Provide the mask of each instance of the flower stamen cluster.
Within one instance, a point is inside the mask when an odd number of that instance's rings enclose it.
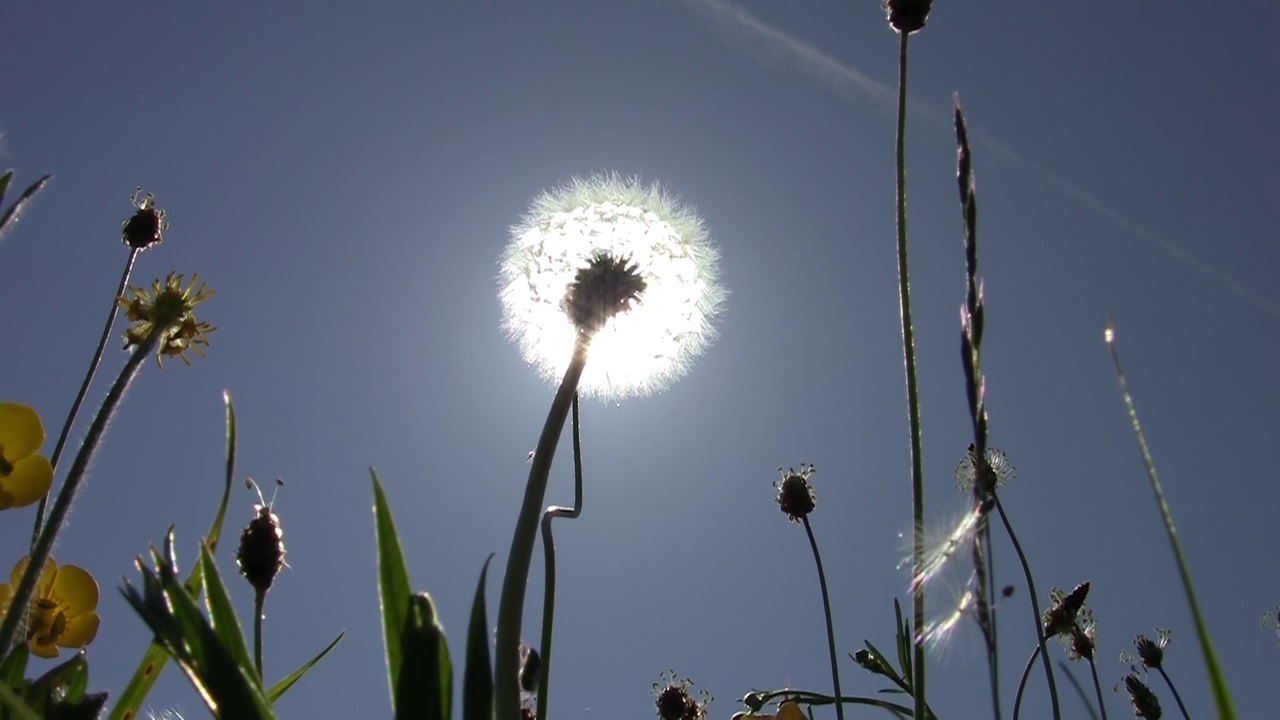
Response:
[[[201,348],[210,345],[207,336],[217,329],[209,323],[197,320],[194,315],[194,308],[215,293],[202,282],[197,286],[198,276],[194,275],[189,285],[183,286],[183,275],[170,272],[162,285],[160,280],[154,280],[150,289],[139,287],[130,288],[131,296],[117,298],[117,304],[126,311],[126,317],[130,325],[125,334],[125,349],[141,346],[155,333],[160,333],[155,347],[157,363],[162,366],[162,358],[176,356],[189,366],[188,350],[204,358],[206,352]]]

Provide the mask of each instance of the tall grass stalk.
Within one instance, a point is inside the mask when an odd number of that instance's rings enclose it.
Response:
[[[556,579],[556,562],[552,529],[552,519],[556,517],[575,519],[581,515],[583,504],[583,474],[580,431],[579,399],[576,393],[572,403],[572,431],[575,489],[575,499],[573,507],[551,506],[544,512],[541,524],[544,553],[544,598],[541,637],[539,650],[542,662],[537,695],[536,718],[546,718],[549,704],[549,687],[552,650]]]
[[[901,318],[910,431],[910,448],[912,472],[913,541],[912,547],[913,577],[921,577],[924,563],[924,516],[921,420],[913,325],[911,313],[906,214],[906,162],[905,157],[907,82],[908,32],[900,32],[896,144],[896,200],[897,256]],[[915,720],[924,720],[926,711],[925,676],[925,639],[920,630],[925,624],[925,604],[924,583],[917,583],[913,589],[913,624],[915,628],[912,676],[913,680],[913,712]]]
[[[1104,335],[1118,380],[1119,387],[1147,472],[1157,504],[1162,516],[1178,567],[1181,580],[1193,617],[1199,642],[1212,690],[1216,710],[1220,720],[1233,720],[1237,717],[1226,681],[1222,671],[1197,599],[1189,570],[1157,472],[1136,412],[1136,408],[1128,389],[1116,346],[1114,323],[1108,322]]]
[[[495,648],[495,715],[498,720],[519,720],[521,714],[519,681],[521,628],[527,578],[552,460],[587,360],[590,337],[580,334],[575,344],[573,355],[554,398],[536,447],[522,505],[515,529],[500,597]]]

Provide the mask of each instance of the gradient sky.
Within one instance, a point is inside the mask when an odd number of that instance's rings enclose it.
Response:
[[[278,502],[291,562],[267,600],[267,676],[279,678],[346,629],[346,641],[277,705],[282,718],[382,716],[389,711],[377,603],[368,465],[380,469],[399,523],[415,586],[434,594],[460,666],[469,603],[484,557],[499,552],[490,584],[491,618],[532,449],[552,394],[500,331],[495,259],[532,196],[577,174],[608,169],[662,181],[701,212],[722,252],[728,298],[717,341],[686,377],[657,397],[583,404],[587,499],[582,519],[558,527],[560,575],[553,713],[568,718],[651,717],[650,684],[671,667],[717,695],[713,716],[728,717],[751,688],[831,687],[816,576],[803,531],[777,511],[771,485],[779,465],[817,464],[814,529],[824,551],[841,653],[892,643],[892,598],[906,596],[907,576],[896,568],[911,526],[908,445],[894,256],[892,91],[897,45],[875,2],[561,2],[242,5],[235,10],[163,5],[7,3],[0,127],[18,188],[49,171],[56,178],[0,246],[3,398],[36,406],[53,441],[90,356],[126,254],[117,238],[135,185],[154,192],[172,222],[164,245],[141,256],[134,281],[196,271],[218,291],[199,317],[219,326],[206,360],[146,368],[120,411],[54,555],[92,570],[103,586],[102,629],[90,652],[93,687],[119,693],[149,637],[116,590],[137,555],[176,522],[182,557],[189,560],[221,493],[224,387],[235,395],[241,430],[238,474],[287,480]],[[1102,679],[1113,718],[1127,715],[1118,655],[1140,631],[1173,630],[1167,665],[1195,717],[1212,712],[1189,613],[1102,340],[1107,317],[1115,316],[1127,372],[1239,711],[1256,718],[1275,708],[1280,651],[1258,618],[1280,600],[1269,551],[1275,545],[1278,330],[1280,112],[1275,2],[1161,3],[1158,8],[1103,2],[1008,4],[939,0],[927,29],[912,41],[909,210],[929,518],[939,528],[964,508],[951,476],[970,438],[958,350],[963,260],[948,106],[957,91],[974,131],[992,444],[1007,451],[1019,478],[1002,494],[1041,589],[1091,581]],[[976,627],[964,626],[929,670],[930,703],[949,719],[987,716],[985,666]],[[1027,591],[1003,539],[995,554],[998,576],[1018,591],[1001,610],[1006,711],[1033,638]],[[172,666],[151,697],[152,707],[206,715],[184,678]],[[32,511],[8,511],[0,527],[5,568],[21,556]],[[845,659],[844,691],[869,695],[885,685]],[[114,341],[88,407],[94,409],[125,358]],[[253,496],[237,486],[227,528],[233,537],[251,516]],[[547,501],[571,501],[570,473],[560,456]],[[525,629],[535,636],[542,575],[537,553]],[[1028,691],[1026,715],[1045,718],[1048,698],[1038,674]],[[251,589],[233,577],[242,620],[250,616]],[[1084,713],[1060,674],[1067,717]],[[218,551],[230,574],[233,542]]]

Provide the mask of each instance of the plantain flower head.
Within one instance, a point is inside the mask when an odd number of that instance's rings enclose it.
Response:
[[[71,565],[59,567],[51,556],[46,561],[36,585],[35,593],[30,603],[26,624],[26,638],[32,653],[40,657],[53,658],[59,655],[59,647],[73,649],[83,648],[93,641],[99,628],[100,618],[96,611],[99,598],[99,587],[95,579],[84,569]],[[0,617],[8,613],[14,592],[27,568],[30,558],[26,556],[12,570],[9,584],[0,584]]]
[[[157,208],[153,194],[142,195],[141,187],[137,187],[130,199],[135,209],[135,213],[122,223],[122,242],[133,249],[141,251],[160,244],[163,240],[163,234],[168,227],[165,210]]]
[[[535,197],[527,214],[511,231],[511,239],[500,260],[499,284],[504,326],[528,362],[547,378],[557,382],[568,366],[576,340],[590,338],[590,358],[578,387],[581,394],[613,399],[656,392],[682,376],[715,335],[713,324],[725,294],[719,282],[719,252],[711,245],[702,220],[661,186],[608,173],[575,180]]]
[[[210,345],[207,336],[217,329],[209,323],[197,320],[194,315],[194,308],[215,293],[202,282],[197,286],[198,276],[194,275],[190,284],[183,288],[183,275],[170,272],[162,285],[160,280],[154,280],[151,289],[136,287],[130,289],[131,296],[117,298],[117,304],[126,311],[126,316],[130,325],[125,334],[125,349],[141,345],[154,332],[160,333],[156,348],[156,361],[160,366],[164,357],[176,356],[189,366],[188,351],[204,357],[203,347]]]
[[[16,403],[0,403],[0,510],[30,505],[46,495],[52,483],[53,469],[48,459],[38,454],[45,438],[42,422],[37,412],[31,407]]]

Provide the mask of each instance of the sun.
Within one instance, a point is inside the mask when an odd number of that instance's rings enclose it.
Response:
[[[603,254],[633,263],[645,286],[630,309],[611,317],[591,340],[590,357],[578,388],[583,395],[611,399],[660,391],[681,376],[715,336],[714,323],[726,295],[719,282],[719,256],[697,214],[657,185],[608,174],[577,179],[535,198],[527,215],[512,229],[511,240],[501,258],[499,280],[504,327],[519,346],[524,357],[546,378],[558,382],[572,358],[577,329],[561,305],[577,273]]]

